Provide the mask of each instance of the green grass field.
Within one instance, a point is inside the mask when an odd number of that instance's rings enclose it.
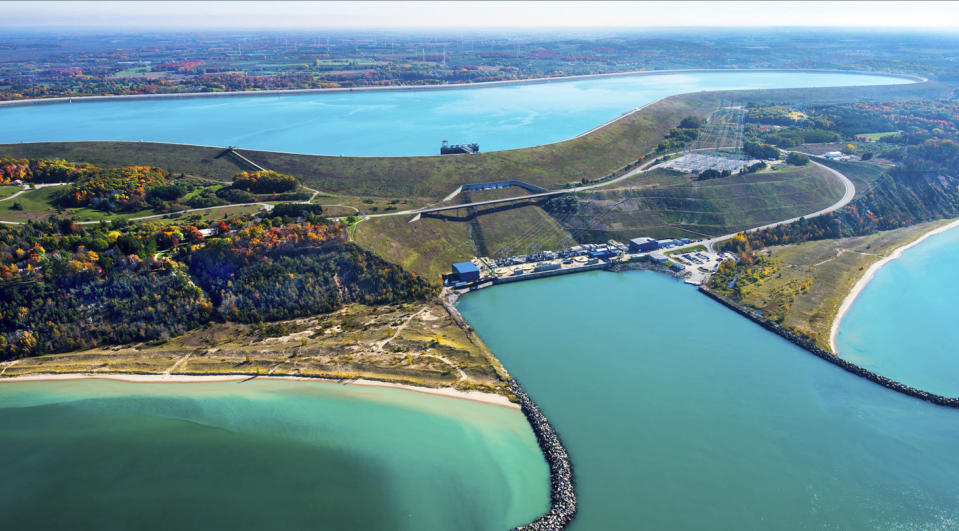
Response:
[[[58,209],[53,202],[54,195],[66,186],[56,186],[37,189],[28,191],[11,200],[0,202],[0,221],[22,222],[43,219],[54,214],[83,222],[108,220],[131,219],[146,216],[153,216],[158,213],[150,209],[117,214],[88,208],[74,208]],[[257,212],[261,207],[252,205],[250,206],[226,206],[204,211],[185,214],[170,213],[158,218],[152,218],[148,221],[156,221],[167,223],[189,216],[199,222],[207,222],[233,216]],[[23,208],[17,211],[10,207],[17,203]]]
[[[14,194],[23,189],[21,186],[7,185],[0,185],[0,200],[7,198]]]
[[[109,219],[124,219],[155,214],[154,210],[148,210],[119,214],[105,212],[88,208],[71,208],[58,210],[53,201],[55,194],[67,186],[51,186],[28,191],[11,200],[0,203],[0,221],[26,222],[25,221],[42,219],[54,214],[75,219],[79,221],[99,221]],[[11,207],[15,204],[19,204],[23,209],[15,210]]]
[[[707,250],[704,245],[694,245],[696,246],[691,246],[664,252],[664,255],[668,256],[678,254],[683,254],[692,252],[703,251]]]
[[[902,131],[892,131],[888,132],[881,132],[861,134],[855,136],[868,139],[872,141],[877,141],[882,138],[899,134]]]

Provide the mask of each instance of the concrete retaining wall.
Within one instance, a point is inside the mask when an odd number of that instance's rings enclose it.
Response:
[[[533,279],[560,275],[569,274],[602,269],[609,269],[610,264],[606,262],[601,262],[596,264],[567,269],[563,269],[535,272],[516,276],[498,277],[494,278],[493,283],[500,284]]]

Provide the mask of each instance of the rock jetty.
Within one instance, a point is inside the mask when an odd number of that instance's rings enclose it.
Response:
[[[758,314],[704,288],[700,287],[701,292],[731,309],[822,359],[834,364],[849,372],[895,391],[935,404],[947,407],[959,409],[959,398],[949,397],[927,392],[877,374],[869,370],[848,361],[815,345],[811,342],[783,328],[777,324],[769,321]]]
[[[531,426],[550,469],[551,493],[551,509],[541,517],[527,525],[516,527],[513,531],[552,531],[565,529],[574,516],[577,509],[573,481],[573,473],[568,454],[545,415],[515,380],[511,379],[509,383],[511,391],[519,399],[522,411]]]

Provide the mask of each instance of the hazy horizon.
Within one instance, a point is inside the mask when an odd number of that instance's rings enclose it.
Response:
[[[158,2],[14,2],[4,2],[2,9],[5,19],[21,30],[63,29],[100,31],[108,29],[126,32],[144,29],[169,30],[309,30],[404,31],[464,31],[516,30],[525,31],[573,30],[586,31],[659,30],[689,28],[733,29],[738,28],[817,28],[889,30],[959,30],[959,2],[704,2],[466,2],[451,10],[449,2]]]

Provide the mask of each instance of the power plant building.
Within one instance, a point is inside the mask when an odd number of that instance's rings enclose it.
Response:
[[[630,252],[634,253],[641,252],[647,252],[652,251],[658,248],[658,244],[656,240],[646,237],[641,237],[630,240],[629,247]]]
[[[472,262],[463,262],[461,263],[454,263],[452,266],[452,272],[458,281],[463,282],[470,282],[479,280],[480,276],[479,270]]]

